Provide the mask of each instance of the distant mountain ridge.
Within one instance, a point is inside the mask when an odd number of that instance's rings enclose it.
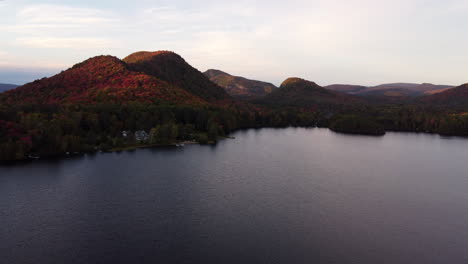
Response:
[[[324,88],[335,91],[345,93],[352,94],[356,94],[363,91],[368,89],[369,87],[357,85],[336,84],[335,84],[331,85],[329,85],[324,87]]]
[[[375,86],[352,85],[344,84],[336,84],[324,86],[325,89],[341,93],[363,97],[368,97],[381,98],[385,101],[393,101],[437,94],[451,89],[455,86],[447,85],[436,85],[428,83],[416,84],[418,83],[389,83]],[[277,90],[276,86],[267,82],[252,80],[239,76],[234,76],[221,70],[211,69],[203,73],[211,81],[224,88],[228,94],[236,98],[243,99],[260,99],[268,95]]]
[[[253,80],[238,76],[234,76],[219,70],[211,69],[204,72],[205,77],[206,76],[213,82],[224,88],[230,96],[241,98],[256,98],[264,96],[273,92],[277,87],[270,83],[261,81]]]
[[[0,83],[0,93],[10,90],[14,89],[14,88],[18,87],[18,85],[8,84],[6,84]]]
[[[445,91],[455,87],[448,85],[437,85],[426,83],[421,84],[407,83],[389,83],[370,87],[355,85],[333,85],[325,86],[325,88],[332,90],[360,96],[370,96],[393,97],[414,97],[434,94]]]
[[[361,102],[361,98],[343,93],[329,90],[318,85],[314,82],[299,78],[293,77],[286,80],[281,84],[280,88],[258,100],[259,103],[272,106],[291,107],[299,107],[308,108],[327,107],[332,105],[339,106]]]

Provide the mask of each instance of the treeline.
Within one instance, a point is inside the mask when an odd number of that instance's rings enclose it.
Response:
[[[345,113],[338,113],[331,118],[326,120],[327,124],[325,126],[339,132],[348,133],[374,134],[382,134],[386,131],[415,132],[424,133],[434,133],[449,136],[468,136],[468,114],[458,110],[450,110],[418,105],[385,105],[383,106],[377,106],[367,109],[367,111],[348,111]]]
[[[337,117],[330,123],[330,129],[337,132],[356,134],[375,135],[384,135],[385,131],[383,127],[378,123],[370,118],[354,115],[342,115]]]
[[[460,111],[451,111],[421,106],[386,105],[359,107],[355,109],[335,110],[328,108],[324,110],[307,110],[303,108],[269,108],[256,105],[242,104],[227,107],[213,106],[174,105],[157,103],[130,102],[126,104],[107,103],[88,105],[42,105],[0,106],[0,160],[18,160],[39,156],[62,155],[66,153],[103,151],[147,144],[171,144],[182,141],[196,141],[202,143],[214,142],[219,138],[239,129],[251,128],[300,126],[307,127],[328,127],[336,131],[345,133],[382,134],[386,131],[405,131],[435,133],[446,135],[468,136],[468,114]],[[149,135],[145,140],[138,141],[133,134],[137,131],[144,131]],[[124,136],[122,131],[128,131],[128,135]]]
[[[206,135],[206,141],[214,140],[239,127],[242,122],[237,113],[219,108],[184,106],[161,105],[133,102],[125,105],[109,104],[62,106],[46,106],[42,105],[32,106],[4,107],[0,108],[0,160],[12,160],[23,159],[29,156],[42,156],[59,155],[69,152],[85,152],[110,149],[144,142],[135,142],[132,132],[139,131],[153,132],[153,143],[171,143],[178,140],[195,140],[202,135]],[[122,131],[132,131],[128,137],[123,137]]]
[[[376,121],[383,126],[386,131],[398,131],[413,132],[434,133],[451,136],[468,136],[468,115],[460,110],[456,110],[444,109],[427,106],[411,105],[413,106],[395,106],[379,107],[373,116]]]
[[[0,160],[18,160],[40,156],[63,155],[67,153],[103,151],[147,144],[171,144],[181,141],[196,141],[202,143],[214,142],[218,139],[237,129],[260,127],[285,127],[290,125],[303,126],[312,126],[316,124],[317,114],[291,109],[267,110],[251,106],[223,107],[186,105],[188,106],[156,104],[137,102],[131,102],[124,105],[118,104],[70,105],[38,105],[0,106]],[[139,141],[134,136],[135,131],[144,131],[149,134],[147,139]],[[124,130],[129,135],[123,136]]]

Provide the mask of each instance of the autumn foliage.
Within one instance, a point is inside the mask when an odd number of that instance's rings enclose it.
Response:
[[[229,99],[230,97],[225,90],[211,81],[199,71],[191,66],[180,56],[175,53],[167,51],[151,52],[143,52],[145,51],[132,54],[122,60],[127,63],[132,71],[141,72],[167,82],[172,85],[179,87],[210,102]]]
[[[11,91],[7,92],[0,97],[3,102],[7,104],[49,104],[80,103],[90,104],[100,102],[120,102],[122,103],[130,101],[153,102],[157,100],[174,103],[200,104],[204,103],[204,100],[178,87],[169,84],[152,76],[147,75],[139,72],[130,71],[127,65],[116,57],[108,56],[98,56],[76,65],[70,69],[50,78],[46,78],[30,83]]]
[[[298,78],[289,78],[278,89],[274,89],[266,95],[249,102],[232,99],[226,91],[190,65],[182,57],[172,52],[162,51],[158,52],[137,52],[122,60],[112,56],[100,56],[89,59],[52,77],[39,80],[0,94],[0,160],[18,160],[40,156],[61,155],[72,153],[103,151],[141,144],[130,137],[124,137],[122,132],[146,131],[150,136],[147,144],[170,144],[178,141],[193,140],[203,143],[216,141],[219,136],[223,136],[237,129],[265,127],[314,126],[330,127],[336,131],[348,133],[382,134],[386,131],[407,131],[437,133],[445,135],[468,136],[468,84],[438,94],[406,102],[374,102],[368,99],[325,89],[313,82]]]

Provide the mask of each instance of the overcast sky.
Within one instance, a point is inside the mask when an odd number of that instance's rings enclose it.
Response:
[[[282,1],[266,0],[246,1],[176,0],[136,1],[102,0],[58,1],[2,0],[0,6],[0,82],[21,83],[58,72],[90,57],[103,54],[109,54],[122,58],[137,50],[171,50],[180,54],[192,65],[202,71],[211,68],[217,68],[233,74],[280,84],[286,77],[297,76],[322,84],[343,83],[370,85],[392,82],[426,82],[457,85],[468,81],[468,0],[294,0]]]

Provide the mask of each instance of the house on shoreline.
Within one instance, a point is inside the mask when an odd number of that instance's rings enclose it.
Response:
[[[138,131],[136,131],[135,134],[135,139],[137,142],[148,141],[149,139],[149,135],[146,131],[142,130]]]

